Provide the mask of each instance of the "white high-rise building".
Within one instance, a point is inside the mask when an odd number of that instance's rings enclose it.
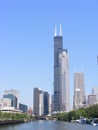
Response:
[[[67,111],[67,113],[70,109],[70,100],[69,96],[70,98],[69,93],[69,57],[67,51],[68,50],[62,50],[62,51],[59,55],[59,68],[60,82],[60,110],[63,111]]]
[[[93,87],[92,90],[92,94],[95,95],[96,95],[96,102],[98,102],[98,87]]]
[[[85,90],[84,77],[84,73],[79,72],[75,72],[77,73],[74,73],[74,93],[73,106],[74,111],[75,110],[82,107],[85,107],[86,103]]]
[[[44,93],[43,92],[39,94],[39,116],[42,116],[44,113]]]

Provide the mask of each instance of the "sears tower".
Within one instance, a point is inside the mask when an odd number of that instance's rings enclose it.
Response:
[[[70,109],[70,103],[69,88],[69,61],[68,61],[69,59],[67,50],[63,49],[63,40],[62,33],[61,24],[60,27],[60,33],[59,37],[57,34],[57,30],[55,26],[54,39],[54,111],[64,111],[68,112]]]

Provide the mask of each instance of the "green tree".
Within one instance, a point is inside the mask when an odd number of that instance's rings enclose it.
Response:
[[[90,106],[87,108],[86,109],[87,117],[90,118],[98,118],[98,104],[94,104],[96,105]]]

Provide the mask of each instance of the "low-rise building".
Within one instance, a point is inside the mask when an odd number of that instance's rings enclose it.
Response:
[[[19,103],[19,111],[20,109],[23,113],[27,113],[28,109],[28,106],[24,104]]]
[[[0,99],[0,110],[5,107],[11,107],[11,99],[7,98],[2,98],[4,99]]]

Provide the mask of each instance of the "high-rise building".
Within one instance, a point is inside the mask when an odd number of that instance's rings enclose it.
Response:
[[[44,93],[42,91],[39,95],[39,116],[40,116],[44,115]]]
[[[98,102],[98,87],[93,87],[92,90],[92,94],[95,95],[96,95],[96,102]]]
[[[96,104],[96,95],[88,95],[88,104],[89,106],[92,105]]]
[[[37,116],[39,116],[51,114],[51,107],[50,96],[48,92],[44,92],[38,88],[34,88],[34,103],[33,104],[34,108],[32,109],[34,109],[33,114]]]
[[[43,93],[41,89],[37,88],[34,88],[33,99],[34,100],[33,103],[33,111],[34,115],[38,115],[37,116],[41,115],[42,111],[42,101],[43,101],[42,97],[42,93]]]
[[[48,115],[49,113],[49,99],[50,101],[49,97],[49,93],[48,92],[44,92],[44,115]]]
[[[2,98],[6,98],[11,99],[11,107],[17,108],[17,100],[16,96],[15,96],[12,94],[7,94],[2,96],[4,97]]]
[[[16,96],[17,102],[17,103],[16,107],[19,108],[19,91],[11,89],[12,90],[6,90],[4,91],[4,95],[13,95],[15,98]],[[11,97],[12,96],[10,96],[10,97]]]
[[[78,72],[76,73],[74,73],[74,94],[73,107],[74,111],[75,110],[82,107],[85,107],[86,103],[85,91],[84,78],[84,73]]]
[[[54,112],[54,95],[52,95],[51,98],[51,112]]]
[[[69,90],[69,59],[68,55],[67,50],[62,50],[62,51],[59,55],[59,69],[60,83],[60,110],[63,111],[67,111],[67,113],[70,109],[70,105]]]
[[[70,102],[69,87],[69,70],[68,59],[68,55],[67,50],[64,50],[63,47],[63,43],[62,30],[60,25],[60,34],[61,35],[57,36],[57,32],[55,27],[54,40],[54,111],[69,111],[70,109]]]

